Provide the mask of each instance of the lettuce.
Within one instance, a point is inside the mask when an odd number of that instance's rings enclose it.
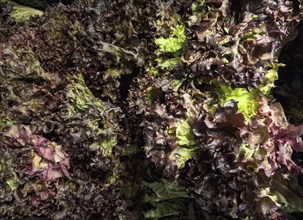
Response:
[[[155,42],[159,47],[159,52],[162,53],[173,53],[178,51],[183,48],[183,44],[186,38],[185,33],[185,26],[181,24],[177,24],[177,25],[171,27],[170,33],[168,38],[162,38],[164,37],[157,38],[156,37]]]
[[[144,181],[142,185],[148,188],[152,191],[151,195],[146,194],[144,199],[146,203],[148,203],[155,207],[149,210],[144,213],[144,218],[149,219],[157,219],[165,217],[179,216],[187,212],[186,207],[186,203],[188,203],[190,198],[191,198],[185,190],[175,184],[169,183],[165,181],[160,182],[153,182],[149,183]]]
[[[302,60],[299,34],[294,37],[289,45],[279,43],[293,27],[302,4],[281,0],[243,1],[205,0],[189,1],[129,1],[125,0],[101,1],[76,0],[50,5],[42,12],[23,7],[16,13],[17,4],[0,1],[0,175],[1,179],[0,202],[0,216],[5,219],[23,219],[29,216],[44,216],[55,219],[259,219],[285,219],[294,212],[303,212],[301,175],[303,171],[302,157],[303,145],[301,137],[303,133],[300,98],[301,90],[300,64]],[[275,102],[274,95],[281,103]],[[26,12],[24,17],[19,12]]]
[[[1,0],[0,2],[5,3],[7,3],[12,6],[12,9],[10,13],[9,14],[11,17],[17,20],[28,20],[32,17],[41,16],[43,15],[43,11],[30,7],[22,5],[10,0]]]
[[[252,89],[248,91],[244,88],[237,88],[233,90],[232,88],[222,85],[220,89],[221,89],[220,105],[224,105],[227,101],[234,100],[238,102],[238,104],[239,112],[243,113],[244,116],[246,120],[248,120],[255,115],[259,106],[258,99],[259,99],[259,95],[257,91],[258,90]]]

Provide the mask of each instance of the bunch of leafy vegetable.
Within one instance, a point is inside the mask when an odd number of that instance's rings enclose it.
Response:
[[[33,11],[22,14],[18,4],[4,1],[0,2],[0,132],[0,164],[1,176],[0,217],[13,218],[29,216],[45,216],[55,219],[242,219],[287,219],[290,213],[303,211],[303,192],[297,178],[303,173],[299,154],[303,149],[301,137],[303,130],[302,126],[290,124],[280,104],[273,101],[272,90],[278,77],[278,70],[283,64],[279,63],[277,50],[283,46],[280,42],[294,26],[300,15],[301,3],[285,1],[228,0],[166,1],[132,1],[76,0],[69,4],[50,5],[45,11]]]

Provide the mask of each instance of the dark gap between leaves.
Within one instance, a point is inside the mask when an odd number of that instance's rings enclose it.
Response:
[[[18,4],[34,8],[41,10],[46,10],[47,7],[59,3],[59,2],[65,5],[66,5],[70,4],[74,2],[74,0],[15,0],[13,1],[18,3]]]
[[[289,123],[296,125],[300,125],[303,124],[303,23],[302,21],[297,25],[295,30],[291,32],[289,36],[282,44],[284,44],[279,54],[279,63],[283,63],[284,66],[279,67],[278,74],[278,79],[275,83],[276,87],[273,92],[273,95],[277,102],[280,102],[285,112],[286,117]]]

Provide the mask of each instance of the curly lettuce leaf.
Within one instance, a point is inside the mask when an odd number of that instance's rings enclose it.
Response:
[[[12,6],[12,10],[9,15],[13,18],[20,21],[21,20],[28,20],[32,17],[38,16],[42,16],[43,15],[43,11],[30,7],[22,5],[19,4],[11,0],[1,0],[0,2],[5,2],[11,5]]]
[[[221,84],[220,89],[220,96],[221,94],[220,101],[219,101],[222,106],[228,101],[233,100],[237,101],[238,103],[239,112],[243,113],[244,116],[246,120],[248,120],[255,115],[259,106],[259,94],[257,90],[253,89],[252,88],[249,92],[247,89],[243,88],[239,88],[233,89],[230,87]]]
[[[182,49],[183,45],[184,42],[186,38],[185,33],[185,26],[181,24],[177,24],[174,26],[170,27],[170,33],[168,38],[162,38],[164,37],[157,38],[156,37],[155,42],[159,47],[159,52],[162,53],[173,53],[178,51]]]
[[[144,213],[144,217],[147,219],[159,219],[165,217],[179,216],[183,214],[187,214],[186,203],[187,205],[192,197],[187,193],[185,189],[175,184],[163,180],[160,182],[143,182],[143,186],[147,187],[152,190],[153,193],[150,195],[145,193],[144,201],[150,204],[155,207],[149,210]]]

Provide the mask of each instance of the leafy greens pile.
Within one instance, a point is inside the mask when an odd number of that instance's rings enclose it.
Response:
[[[295,26],[302,14],[302,4],[297,1],[275,0],[203,0],[191,1],[171,0],[167,1],[127,0],[76,0],[69,4],[58,4],[48,7],[45,11],[20,9],[20,5],[0,0],[0,156],[0,216],[5,219],[20,218],[28,216],[44,216],[54,219],[290,219],[290,213],[303,211],[303,192],[298,180],[302,173],[303,166],[301,160],[303,127],[289,123],[280,104],[274,101],[272,94],[279,68],[285,64],[278,62],[278,50],[282,48],[281,42]]]

